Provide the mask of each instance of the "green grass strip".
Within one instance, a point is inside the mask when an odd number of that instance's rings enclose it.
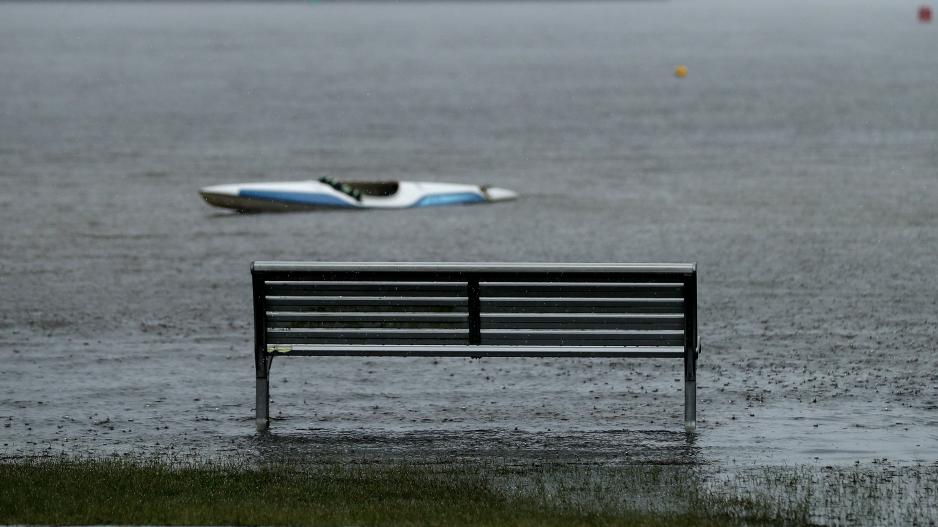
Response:
[[[742,523],[731,518],[690,513],[654,514],[638,511],[609,510],[570,503],[557,496],[515,494],[509,495],[497,492],[480,469],[458,466],[444,469],[415,466],[370,466],[333,464],[315,467],[280,465],[258,467],[209,465],[176,467],[153,462],[42,460],[0,463],[0,524],[284,525],[413,525],[478,526],[679,525],[712,526]]]

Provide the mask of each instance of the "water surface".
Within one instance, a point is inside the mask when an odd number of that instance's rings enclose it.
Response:
[[[935,27],[916,24],[912,7],[889,3],[809,2],[590,3],[0,4],[0,376],[0,453],[17,456],[53,452],[236,455],[282,447],[304,452],[356,450],[364,455],[551,458],[611,463],[848,464],[884,458],[904,464],[938,460],[938,362],[935,345],[938,227],[938,119]],[[675,361],[464,359],[277,359],[272,370],[272,436],[255,438],[249,265],[254,259],[449,261],[698,262],[700,326],[699,435],[689,439],[681,433],[681,365]],[[314,178],[321,176],[489,183],[517,190],[524,198],[512,204],[405,211],[241,216],[210,209],[195,194],[199,187],[216,183]],[[671,73],[679,63],[691,72],[683,81]]]

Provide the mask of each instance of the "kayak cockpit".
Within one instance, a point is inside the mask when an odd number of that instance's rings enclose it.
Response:
[[[399,191],[400,186],[398,182],[394,181],[340,181],[334,178],[328,176],[324,176],[318,179],[322,183],[331,187],[337,191],[352,197],[357,201],[361,201],[363,197],[382,198],[393,196]]]
[[[400,186],[397,181],[376,181],[372,182],[364,181],[346,181],[347,185],[361,192],[364,196],[375,197],[386,197],[395,195],[399,190]]]

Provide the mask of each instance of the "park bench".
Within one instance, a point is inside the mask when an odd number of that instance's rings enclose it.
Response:
[[[700,349],[697,335],[696,264],[359,263],[335,263],[258,261],[252,267],[255,325],[256,421],[259,432],[269,427],[269,373],[273,357],[309,356],[502,357],[673,358],[684,360],[685,400],[684,423],[689,432],[696,425],[696,361]]]

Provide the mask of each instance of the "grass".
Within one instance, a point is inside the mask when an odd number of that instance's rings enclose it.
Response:
[[[49,459],[0,462],[0,524],[96,524],[359,525],[548,526],[595,525],[702,526],[807,523],[801,511],[780,516],[778,507],[748,499],[717,498],[694,485],[693,467],[624,466],[604,475],[578,469],[485,467],[479,466],[355,465],[327,464],[323,465],[273,464],[262,466],[208,464],[175,466],[157,462]]]

